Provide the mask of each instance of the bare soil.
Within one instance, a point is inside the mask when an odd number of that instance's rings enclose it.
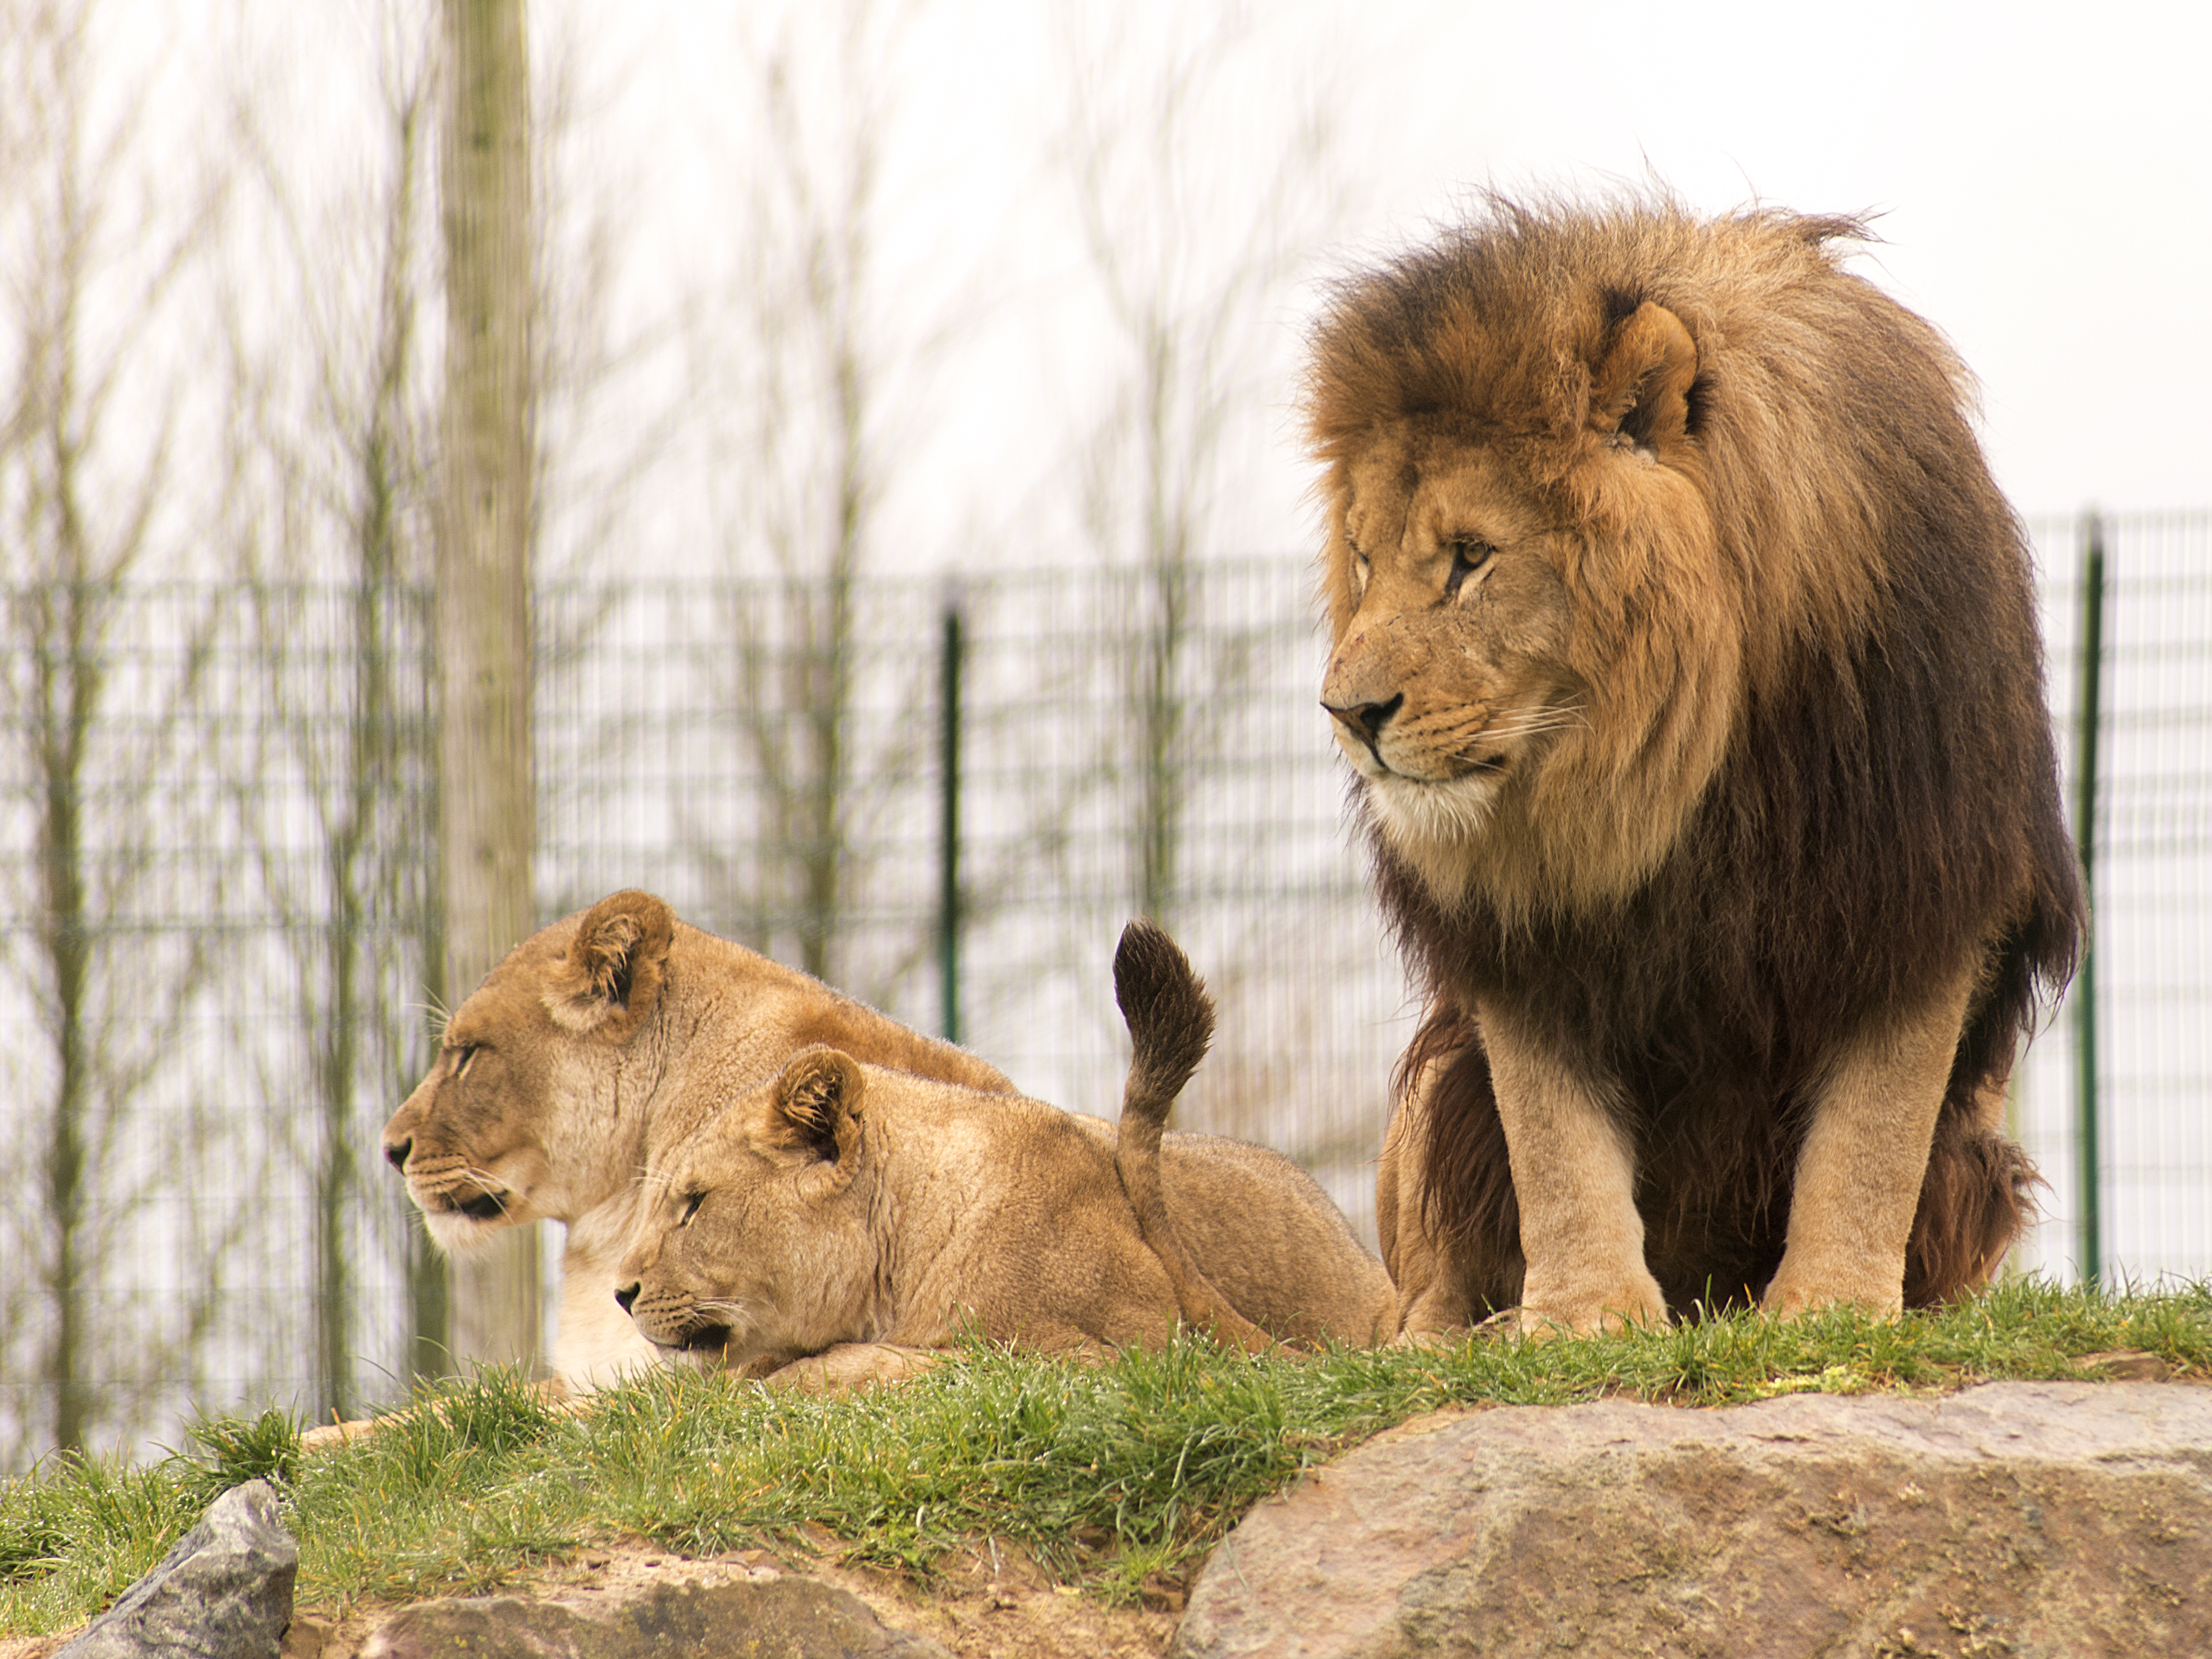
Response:
[[[1161,1583],[1147,1591],[1148,1608],[1110,1608],[1051,1580],[1024,1553],[1011,1546],[993,1543],[946,1563],[940,1580],[924,1591],[892,1574],[841,1564],[834,1541],[824,1534],[814,1549],[749,1550],[696,1560],[635,1540],[584,1549],[569,1563],[527,1581],[513,1582],[499,1594],[557,1600],[585,1608],[596,1601],[626,1600],[657,1583],[713,1584],[784,1573],[799,1574],[848,1591],[866,1603],[884,1624],[932,1638],[963,1659],[1157,1659],[1173,1638],[1182,1601],[1182,1585]],[[283,1649],[283,1659],[356,1659],[390,1607],[360,1607],[343,1618],[304,1605],[298,1608]],[[44,1659],[44,1648],[0,1653],[0,1659]]]

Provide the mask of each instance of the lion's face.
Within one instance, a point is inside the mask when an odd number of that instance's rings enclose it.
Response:
[[[459,1007],[447,1024],[434,1065],[383,1130],[384,1154],[401,1171],[435,1242],[448,1252],[478,1249],[505,1226],[577,1212],[602,1188],[632,1174],[635,1158],[611,1171],[625,1053],[653,1001],[674,926],[666,905],[647,895],[624,892],[603,902],[572,922],[550,927],[517,948]]]
[[[1559,534],[1536,513],[1503,458],[1481,453],[1428,456],[1414,434],[1402,431],[1378,440],[1347,466],[1337,544],[1351,613],[1340,618],[1322,693],[1341,750],[1363,778],[1377,820],[1394,844],[1415,861],[1480,835],[1498,799],[1581,719],[1587,690],[1570,657],[1575,624]]]
[[[1321,445],[1331,528],[1322,575],[1334,644],[1322,695],[1385,844],[1445,903],[1457,903],[1474,885],[1507,910],[1614,897],[1634,885],[1673,842],[1685,815],[1717,767],[1734,714],[1741,627],[1733,592],[1717,557],[1696,447],[1685,427],[1696,350],[1677,319],[1649,304],[1602,343],[1571,417],[1551,421],[1416,411],[1350,422]],[[1333,410],[1325,373],[1317,428]],[[1467,374],[1477,381],[1486,370],[1479,354]]]
[[[647,1341],[706,1366],[761,1374],[799,1355],[818,1352],[839,1342],[872,1340],[872,1289],[878,1277],[878,1254],[870,1223],[875,1172],[868,1168],[860,1116],[866,1083],[859,1063],[836,1049],[814,1047],[794,1057],[777,1077],[735,1102],[648,1169],[649,1200],[618,1273],[617,1296]]]

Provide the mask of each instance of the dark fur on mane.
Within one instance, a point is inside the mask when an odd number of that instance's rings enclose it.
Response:
[[[1907,1257],[1906,1303],[1928,1306],[1981,1282],[2024,1223],[2033,1169],[1975,1107],[1978,1093],[2001,1091],[2039,1010],[2071,973],[2084,917],[2075,861],[2060,809],[2026,543],[1962,412],[1962,374],[1928,325],[1820,252],[1805,304],[1778,289],[1766,337],[1788,344],[1778,368],[1744,319],[1746,301],[1658,269],[1607,270],[1574,213],[1493,204],[1495,216],[1341,287],[1316,337],[1323,414],[1348,420],[1365,398],[1487,434],[1558,372],[1511,332],[1534,282],[1582,283],[1592,326],[1646,295],[1676,308],[1696,335],[1730,304],[1738,325],[1717,350],[1700,339],[1698,424],[1716,524],[1735,527],[1751,635],[1765,632],[1719,771],[1689,811],[1672,851],[1634,892],[1605,905],[1506,915],[1476,890],[1447,908],[1370,828],[1381,902],[1429,997],[1430,1012],[1398,1072],[1401,1096],[1432,1072],[1422,1156],[1427,1214],[1478,1311],[1518,1299],[1519,1218],[1474,1000],[1497,999],[1570,1064],[1617,1084],[1637,1158],[1649,1263],[1673,1307],[1756,1297],[1781,1260],[1794,1165],[1820,1070],[1838,1043],[1882,1015],[1935,994],[1964,962],[1986,962],[1950,1077]],[[1870,599],[1846,618],[1759,616],[1761,492],[1778,486],[1729,465],[1729,438],[1765,415],[1736,401],[1748,382],[1796,388],[1812,407],[1850,495],[1820,501],[1836,533],[1796,556],[1873,559]],[[1677,210],[1662,204],[1640,247],[1697,245]],[[1767,216],[1812,246],[1858,228],[1850,222]],[[1482,331],[1487,343],[1456,356],[1430,335],[1447,319]],[[1516,386],[1470,383],[1465,365],[1480,359]],[[1316,416],[1316,449],[1335,441]]]

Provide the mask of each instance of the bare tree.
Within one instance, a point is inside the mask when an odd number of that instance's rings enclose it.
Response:
[[[237,783],[266,894],[291,959],[279,982],[298,1013],[312,1113],[280,1122],[307,1168],[313,1275],[312,1363],[318,1408],[349,1415],[359,1404],[360,1277],[364,1264],[395,1252],[409,1286],[408,1369],[419,1376],[447,1370],[446,1273],[395,1184],[362,1166],[380,1121],[423,1068],[425,984],[438,975],[436,896],[418,851],[434,835],[427,596],[434,416],[424,356],[426,161],[434,63],[425,17],[385,7],[371,47],[384,156],[364,194],[318,198],[246,88],[239,137],[256,162],[269,234],[247,248],[230,333],[234,356],[226,505],[255,621],[251,646],[268,687],[256,721],[260,755]],[[302,811],[308,841],[302,859],[278,826]],[[284,329],[256,332],[246,319],[256,308],[284,317]]]
[[[441,175],[446,270],[446,381],[436,597],[444,984],[462,995],[537,925],[532,865],[536,836],[532,742],[532,488],[535,470],[531,331],[533,301],[527,39],[520,0],[442,0],[448,95]],[[533,1364],[538,1345],[540,1265],[536,1228],[513,1228],[483,1255],[454,1264],[452,1331],[458,1355]]]
[[[720,532],[727,568],[753,579],[732,608],[737,665],[730,700],[758,777],[763,822],[749,860],[709,844],[706,858],[723,886],[741,890],[725,905],[764,950],[792,937],[800,966],[821,977],[844,976],[843,938],[862,872],[854,825],[915,769],[921,744],[897,741],[864,753],[856,749],[855,699],[863,678],[860,601],[891,460],[883,407],[893,348],[884,340],[875,255],[883,147],[902,7],[842,0],[827,15],[793,9],[754,55],[751,188],[744,208],[744,261],[731,302],[739,337],[718,349],[738,377],[725,401],[736,413]],[[927,708],[927,665],[911,664],[917,713]]]
[[[1179,895],[1194,707],[1235,694],[1234,663],[1200,659],[1196,613],[1201,565],[1227,551],[1238,443],[1263,432],[1267,404],[1261,374],[1275,310],[1302,258],[1327,233],[1336,209],[1327,165],[1329,137],[1317,99],[1297,106],[1257,161],[1224,114],[1253,106],[1261,35],[1243,9],[1176,15],[1162,39],[1148,41],[1122,17],[1066,7],[1061,15],[1072,113],[1060,152],[1085,234],[1089,268],[1108,320],[1112,378],[1103,410],[1081,443],[1083,531],[1102,566],[1128,572],[1130,600],[1121,670],[1128,714],[1126,747],[1115,767],[1127,787],[1131,899],[1140,913],[1165,919]]]
[[[10,806],[31,818],[32,883],[3,908],[27,920],[5,952],[38,1042],[14,1056],[9,1089],[36,1105],[16,1119],[39,1143],[17,1149],[36,1196],[11,1208],[10,1287],[30,1294],[9,1310],[9,1371],[34,1374],[46,1394],[46,1428],[11,1425],[17,1435],[81,1449],[116,1398],[100,1399],[97,1376],[149,1386],[186,1351],[215,1299],[219,1243],[185,1306],[120,1334],[94,1314],[114,1248],[192,1151],[188,1116],[144,1109],[191,1062],[181,1033],[210,972],[209,934],[156,940],[128,921],[136,907],[163,902],[158,842],[188,836],[193,812],[185,720],[208,658],[205,617],[189,597],[163,607],[133,585],[152,574],[171,574],[181,492],[171,461],[179,394],[152,343],[177,317],[183,278],[204,245],[214,206],[204,186],[153,179],[137,118],[144,87],[118,88],[92,55],[93,0],[0,9],[0,245],[8,265],[0,300],[0,544],[7,548],[4,726],[21,741],[4,763]],[[160,623],[125,645],[124,629],[159,609]]]

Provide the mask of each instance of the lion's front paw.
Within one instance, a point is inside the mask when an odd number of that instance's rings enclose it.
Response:
[[[1902,1267],[1887,1264],[1856,1271],[1794,1271],[1787,1256],[1760,1300],[1761,1311],[1773,1317],[1790,1318],[1833,1305],[1856,1306],[1879,1317],[1894,1316],[1902,1310]]]
[[[1504,1316],[1523,1337],[1542,1340],[1556,1336],[1615,1333],[1634,1328],[1664,1328],[1670,1322],[1665,1302],[1655,1279],[1647,1273],[1609,1288],[1562,1287],[1553,1291],[1536,1284],[1525,1290],[1523,1303]]]

